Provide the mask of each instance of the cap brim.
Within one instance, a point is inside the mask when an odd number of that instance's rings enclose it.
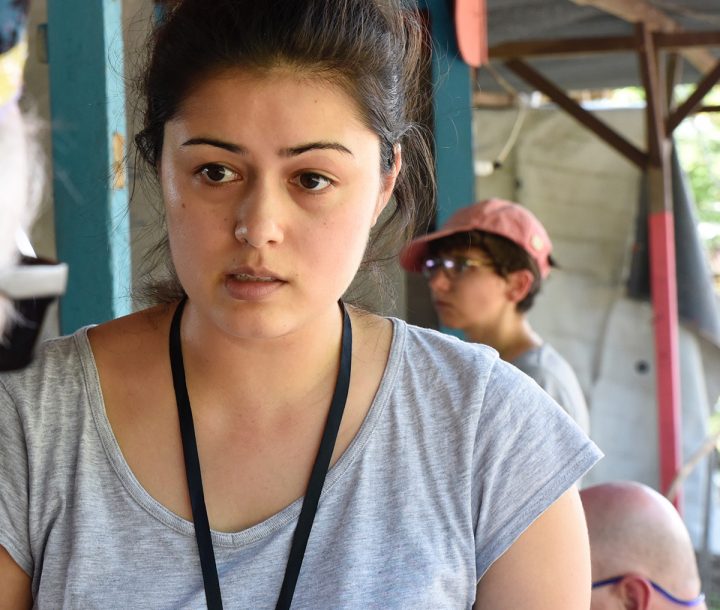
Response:
[[[414,272],[420,272],[422,269],[422,264],[428,256],[428,246],[430,242],[458,233],[473,230],[471,225],[466,227],[455,227],[436,231],[415,239],[401,251],[399,259],[401,267],[407,271]]]

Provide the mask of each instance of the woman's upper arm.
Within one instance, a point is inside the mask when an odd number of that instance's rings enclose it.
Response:
[[[10,610],[32,608],[31,579],[18,565],[11,557],[4,547],[0,546],[0,591],[2,591],[2,595],[0,595],[0,610]]]
[[[531,608],[535,610],[577,610],[590,608],[590,585],[591,579],[589,546],[584,514],[577,489],[574,485],[532,523],[528,528],[487,571],[478,585],[475,606],[475,610],[514,610],[518,608]]]

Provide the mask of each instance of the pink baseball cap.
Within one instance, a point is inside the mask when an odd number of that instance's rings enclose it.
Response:
[[[509,201],[494,198],[476,203],[456,211],[439,230],[425,235],[414,240],[404,248],[400,255],[400,264],[407,271],[420,271],[423,263],[428,255],[428,246],[429,242],[454,234],[476,230],[494,234],[508,239],[523,248],[536,262],[542,278],[547,277],[553,264],[551,257],[552,244],[548,235],[541,223],[527,208]]]

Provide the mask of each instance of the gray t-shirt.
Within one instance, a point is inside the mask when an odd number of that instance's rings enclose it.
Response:
[[[599,451],[560,408],[492,350],[393,320],[394,335],[388,364],[375,400],[355,439],[328,474],[296,590],[292,609],[455,609],[472,607],[477,582],[487,569],[537,517],[599,459]],[[31,578],[37,608],[128,609],[205,608],[204,592],[193,526],[158,503],[139,484],[122,455],[107,418],[85,328],[74,335],[45,343],[30,369],[0,377],[0,542]],[[254,609],[274,608],[301,503],[300,499],[263,522],[237,533],[212,533],[225,608]]]
[[[585,432],[589,433],[589,412],[583,392],[574,371],[570,365],[549,343],[545,342],[538,347],[527,351],[512,361],[512,364],[534,379],[574,420]]]

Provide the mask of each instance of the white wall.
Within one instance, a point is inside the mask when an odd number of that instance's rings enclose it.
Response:
[[[626,299],[625,288],[634,236],[641,176],[636,168],[570,117],[554,109],[532,110],[523,126],[518,142],[505,166],[488,178],[477,178],[476,188],[478,200],[495,195],[513,199],[529,207],[544,223],[552,239],[560,268],[552,273],[529,316],[534,328],[562,352],[575,368],[588,401],[591,414],[591,435],[607,456],[587,477],[585,484],[615,479],[637,479],[657,488],[659,484],[655,374],[651,304]],[[720,383],[720,350],[704,344],[689,330],[680,328],[681,390],[683,426],[683,451],[686,459],[700,446],[707,432],[707,417],[715,400],[707,399]],[[477,111],[474,127],[476,158],[492,160],[505,143],[515,119],[516,111]],[[697,546],[700,542],[705,488],[704,465],[694,471],[686,486],[686,519]],[[644,116],[641,110],[607,110],[599,112],[599,117],[644,150]]]

